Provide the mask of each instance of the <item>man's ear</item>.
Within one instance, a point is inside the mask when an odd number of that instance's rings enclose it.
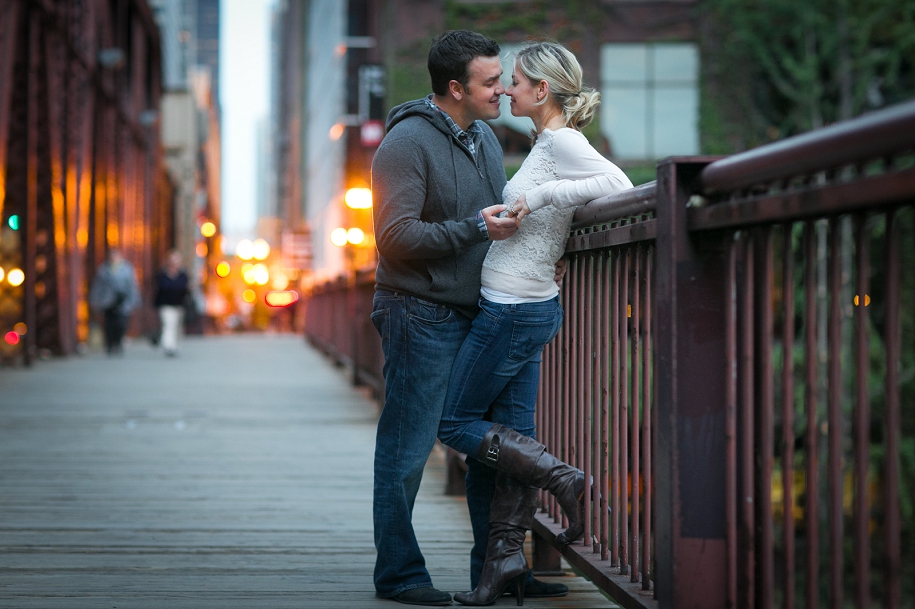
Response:
[[[455,80],[451,80],[449,83],[449,94],[457,101],[461,101],[465,93],[464,88],[461,83]]]

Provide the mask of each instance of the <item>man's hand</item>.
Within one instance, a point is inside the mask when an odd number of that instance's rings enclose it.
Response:
[[[516,201],[509,206],[508,217],[514,217],[517,226],[520,227],[523,217],[531,213],[531,211],[526,201],[526,197],[523,193]]]
[[[563,278],[567,271],[568,267],[567,260],[562,258],[556,262],[554,280],[558,287],[562,287]]]
[[[506,210],[507,206],[499,204],[482,209],[482,214],[486,225],[490,240],[503,240],[513,235],[517,231],[516,219],[508,217],[501,218],[497,215]]]

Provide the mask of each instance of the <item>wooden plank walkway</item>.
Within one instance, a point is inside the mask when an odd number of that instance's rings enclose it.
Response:
[[[402,605],[374,597],[372,574],[374,559],[371,512],[372,467],[376,406],[347,382],[346,376],[295,336],[240,335],[186,340],[181,356],[170,360],[144,342],[128,344],[124,357],[108,358],[100,354],[38,362],[31,368],[0,368],[0,608],[165,608],[394,608]],[[429,463],[415,511],[416,530],[436,587],[451,591],[466,589],[470,530],[464,499],[445,496],[443,454],[436,451]],[[614,607],[586,580],[570,573],[559,579],[573,588],[567,599],[527,599],[527,607]],[[498,604],[514,607],[514,598],[504,597]]]

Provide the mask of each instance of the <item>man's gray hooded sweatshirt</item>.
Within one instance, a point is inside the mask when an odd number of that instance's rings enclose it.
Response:
[[[476,160],[467,147],[456,138],[442,115],[421,99],[405,103],[392,109],[387,120],[387,134],[374,157],[372,173],[373,206],[376,243],[380,255],[375,288],[408,294],[437,303],[449,305],[471,319],[477,314],[482,263],[490,242],[478,225],[477,214],[483,208],[502,203],[501,196],[506,182],[500,146],[490,127],[479,120],[483,133],[476,143]]]

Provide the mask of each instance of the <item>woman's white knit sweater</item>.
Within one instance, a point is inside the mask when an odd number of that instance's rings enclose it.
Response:
[[[620,169],[597,152],[580,132],[570,128],[562,128],[555,131],[543,129],[534,146],[518,171],[503,189],[503,204],[513,203],[523,194],[532,213],[524,217],[517,232],[508,239],[493,242],[484,261],[481,278],[484,296],[511,295],[514,301],[542,301],[553,297],[559,290],[554,280],[555,265],[564,252],[575,208],[597,198],[631,188],[633,184]]]

